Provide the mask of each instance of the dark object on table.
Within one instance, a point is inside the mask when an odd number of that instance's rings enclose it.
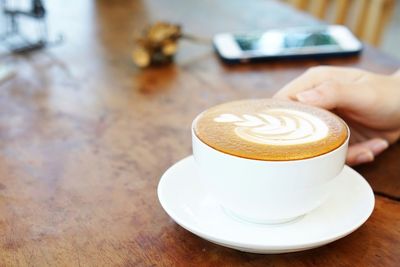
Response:
[[[7,6],[5,2],[2,3],[3,5],[2,9],[5,17],[6,17],[6,31],[4,35],[0,36],[0,40],[4,43],[12,53],[25,53],[44,48],[50,44],[58,43],[62,41],[62,37],[59,37],[56,42],[49,42],[47,35],[46,10],[41,0],[32,0],[30,10],[20,10],[16,8],[11,8]],[[36,21],[38,25],[39,30],[38,35],[35,41],[30,41],[27,37],[23,35],[20,28],[19,19],[21,17],[26,17]],[[18,37],[19,41],[17,43],[13,42],[10,42],[10,38]]]

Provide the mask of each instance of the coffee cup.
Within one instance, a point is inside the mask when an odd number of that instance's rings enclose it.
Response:
[[[283,223],[307,214],[321,205],[335,189],[335,179],[341,172],[344,166],[350,133],[347,125],[335,115],[327,111],[287,101],[280,101],[267,99],[246,100],[227,103],[214,107],[202,113],[195,118],[192,125],[192,136],[193,154],[199,176],[206,188],[228,213],[247,221],[257,223]]]

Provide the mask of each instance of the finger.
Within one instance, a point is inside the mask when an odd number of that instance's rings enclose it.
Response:
[[[321,77],[325,75],[319,75],[317,74],[321,71],[316,71],[315,68],[311,68],[298,77],[290,82],[274,95],[274,98],[289,100],[297,100],[296,95],[297,93],[302,91],[311,89],[320,83],[324,81],[323,77]]]
[[[347,90],[340,83],[333,81],[325,81],[320,84],[312,89],[304,91],[297,93],[295,97],[298,101],[306,104],[315,106],[331,110],[332,109],[340,107],[345,105],[344,101],[347,101],[348,94],[351,94],[351,92]]]
[[[296,97],[297,93],[314,88],[322,83],[327,81],[348,82],[354,81],[354,80],[359,78],[363,73],[363,71],[355,69],[341,67],[321,66],[313,67],[309,69],[304,73],[297,78],[290,82],[274,95],[274,98],[290,100],[297,100]]]
[[[373,161],[375,157],[384,151],[390,144],[385,140],[380,138],[375,138],[370,140],[363,142],[350,146],[348,152],[346,162],[347,164],[352,166]]]
[[[379,100],[378,92],[373,87],[365,86],[364,84],[352,83],[345,83],[334,81],[327,81],[310,90],[299,92],[296,96],[297,100],[302,103],[319,107],[331,110],[336,108],[343,111],[347,115],[360,122],[365,123],[365,117],[373,118],[376,115],[373,109]]]
[[[387,140],[380,138],[375,138],[364,142],[364,145],[368,147],[375,157],[376,156],[380,154],[389,147],[389,143]]]

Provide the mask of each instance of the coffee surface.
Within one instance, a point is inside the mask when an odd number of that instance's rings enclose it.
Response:
[[[347,127],[339,117],[325,110],[300,104],[295,102],[270,99],[255,99],[230,102],[213,107],[203,112],[196,120],[194,126],[195,133],[200,140],[211,147],[222,152],[236,156],[253,159],[264,160],[295,160],[313,157],[330,152],[344,143],[348,135]]]

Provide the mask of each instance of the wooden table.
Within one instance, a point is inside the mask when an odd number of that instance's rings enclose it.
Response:
[[[18,66],[16,78],[0,85],[0,266],[269,266],[400,266],[400,205],[399,201],[400,191],[400,145],[395,145],[370,165],[358,168],[380,195],[376,195],[376,206],[372,217],[356,232],[327,246],[304,252],[279,255],[259,255],[239,252],[210,243],[181,228],[170,219],[158,203],[156,189],[160,176],[172,164],[191,153],[190,124],[194,116],[204,109],[220,102],[244,98],[267,97],[312,65],[327,64],[359,67],[383,73],[390,73],[400,66],[399,62],[370,47],[366,48],[362,56],[343,59],[290,61],[238,66],[225,66],[218,60],[209,46],[182,42],[176,64],[142,71],[135,68],[130,59],[132,36],[150,22],[161,18],[182,23],[185,31],[207,37],[222,31],[237,31],[281,26],[308,25],[318,23],[311,18],[279,3],[261,0],[245,1],[236,0],[216,1],[145,0],[127,1],[73,1],[49,1],[49,20],[53,29],[64,33],[66,40],[61,46],[26,56],[6,58]]]

